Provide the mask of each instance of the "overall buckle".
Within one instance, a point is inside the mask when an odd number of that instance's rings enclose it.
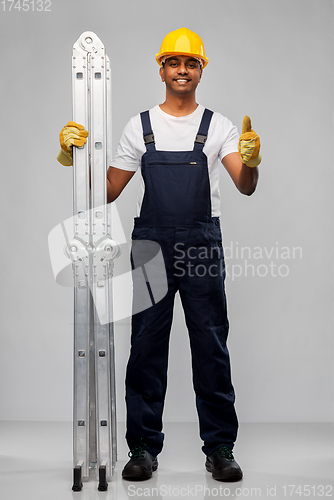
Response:
[[[156,142],[154,140],[154,135],[153,133],[151,134],[145,135],[143,136],[144,138],[145,145]]]
[[[207,137],[208,136],[204,135],[197,134],[195,141],[195,143],[203,144],[204,145],[207,139]]]

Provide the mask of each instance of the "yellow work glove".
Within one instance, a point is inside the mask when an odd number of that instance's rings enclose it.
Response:
[[[250,167],[255,167],[259,165],[262,161],[262,157],[260,153],[260,140],[258,135],[252,130],[251,126],[251,122],[250,118],[246,115],[243,120],[242,127],[242,133],[239,139],[238,151],[243,163]]]
[[[75,123],[77,122],[70,121],[61,131],[59,136],[60,140],[60,144],[61,148],[57,156],[57,160],[64,166],[69,166],[73,165],[73,158],[72,149],[73,145],[78,147],[82,147],[87,141],[88,133],[82,125]]]

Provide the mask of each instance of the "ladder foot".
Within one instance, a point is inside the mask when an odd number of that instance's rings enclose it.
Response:
[[[106,477],[106,466],[100,466],[99,469],[99,481],[98,490],[101,491],[107,491],[108,487],[108,485]]]
[[[77,466],[73,468],[73,483],[72,490],[75,491],[81,491],[83,486],[82,481],[82,471],[81,466]]]

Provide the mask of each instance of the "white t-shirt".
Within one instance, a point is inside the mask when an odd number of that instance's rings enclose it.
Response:
[[[186,116],[176,117],[165,113],[158,105],[149,110],[152,129],[154,135],[156,150],[169,151],[189,151],[193,150],[195,138],[197,134],[204,110],[203,106],[199,104],[194,112]],[[203,149],[208,159],[208,168],[211,191],[212,218],[220,215],[219,168],[224,157],[233,152],[238,152],[238,144],[239,136],[237,128],[225,116],[215,112],[212,117],[206,142]],[[116,153],[111,163],[113,167],[129,171],[135,171],[141,167],[141,158],[146,150],[144,142],[140,113],[132,118],[126,125],[117,148]],[[145,188],[143,177],[141,175],[140,190],[137,205],[137,216],[139,216]]]

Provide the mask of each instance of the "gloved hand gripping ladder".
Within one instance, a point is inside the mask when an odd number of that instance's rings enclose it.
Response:
[[[72,260],[74,279],[74,404],[73,436],[74,440],[73,453],[74,478],[73,491],[80,491],[82,487],[82,480],[88,480],[90,474],[97,472],[100,491],[106,490],[116,461],[116,420],[115,397],[114,344],[112,316],[112,290],[111,279],[113,268],[113,260],[121,253],[118,244],[111,239],[111,208],[106,199],[106,170],[110,164],[111,142],[111,91],[110,64],[103,44],[93,32],[84,32],[73,46],[72,71],[73,101],[73,120],[83,125],[89,133],[88,142],[81,148],[73,147],[73,190],[74,215],[73,240],[69,242],[67,252]]]

